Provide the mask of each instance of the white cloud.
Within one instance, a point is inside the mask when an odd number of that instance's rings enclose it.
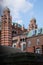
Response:
[[[33,4],[29,2],[26,0],[4,0],[4,6],[8,6],[11,10],[11,12],[15,19],[16,18],[20,18],[20,14],[19,16],[20,12],[21,12],[25,13],[33,8]]]
[[[23,21],[21,20],[16,20],[15,22],[22,25]]]

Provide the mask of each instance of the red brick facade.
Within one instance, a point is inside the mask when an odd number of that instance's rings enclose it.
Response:
[[[38,53],[43,53],[43,34],[35,36],[37,35],[34,36],[28,37],[27,36],[26,34],[30,32],[32,30],[37,29],[37,27],[36,20],[34,19],[31,20],[29,26],[29,28],[27,29],[24,28],[24,26],[20,26],[19,24],[15,24],[15,22],[12,26],[12,19],[10,15],[10,11],[9,8],[6,8],[5,10],[4,8],[3,15],[1,18],[2,24],[1,25],[0,38],[0,43],[1,45],[5,45],[14,47],[19,48],[23,51],[28,52],[30,52],[35,53],[33,52]],[[19,25],[19,26],[18,27],[18,25]]]
[[[43,35],[37,35],[39,36],[34,36],[26,39],[27,43],[30,41],[31,41],[31,43],[30,48],[27,44],[27,52],[34,52],[32,53],[36,52],[36,49],[41,49],[41,52],[39,53],[43,53]],[[39,38],[39,42],[37,41]],[[38,44],[37,45],[37,43],[38,43]]]
[[[12,22],[10,14],[10,11],[7,7],[3,12],[3,16],[1,17],[2,21],[1,30],[1,44],[4,45],[11,45],[12,43],[12,29],[11,24],[12,26],[11,22]]]

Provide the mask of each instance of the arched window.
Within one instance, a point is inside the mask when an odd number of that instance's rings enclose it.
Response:
[[[16,31],[12,31],[12,36],[14,36],[18,33]]]
[[[38,34],[41,34],[42,32],[42,28],[40,29],[38,29]]]
[[[31,45],[31,41],[28,41],[28,47],[32,46]]]
[[[16,31],[12,31],[13,35],[14,34],[18,33]]]
[[[25,42],[25,39],[24,38],[19,40],[22,42]]]
[[[26,44],[23,44],[23,50],[27,49],[26,48]]]
[[[36,48],[35,54],[36,53],[41,54],[41,49],[40,48]]]
[[[16,43],[13,43],[12,47],[16,48]]]
[[[39,45],[40,41],[41,40],[37,39],[37,45]]]
[[[36,36],[37,30],[32,30],[33,37],[35,34]]]
[[[21,50],[24,51],[25,51],[26,47],[26,43],[21,43]]]

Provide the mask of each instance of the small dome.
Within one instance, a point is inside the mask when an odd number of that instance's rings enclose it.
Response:
[[[10,10],[7,6],[6,8],[5,6],[4,11],[9,11],[10,13]]]
[[[13,23],[14,26],[23,27],[21,25],[17,23]]]
[[[29,21],[34,21],[36,24],[36,20],[37,19],[33,18]]]

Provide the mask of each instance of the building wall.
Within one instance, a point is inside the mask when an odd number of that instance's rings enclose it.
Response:
[[[35,52],[36,49],[39,48],[41,49],[41,53],[43,53],[42,49],[43,51],[42,47],[43,49],[43,35],[37,35],[39,36],[34,36],[26,39],[27,43],[27,52]],[[29,40],[31,43],[29,45]],[[39,40],[38,41],[38,39],[39,39]]]
[[[2,24],[1,25],[0,38],[0,44],[3,45],[12,46],[13,47],[20,48],[22,51],[35,53],[36,51],[36,54],[38,50],[38,54],[41,49],[41,52],[39,53],[43,53],[43,34],[40,34],[35,36],[27,37],[26,33],[29,33],[31,31],[30,30],[37,29],[36,21],[37,20],[33,19],[30,21],[29,30],[28,28],[29,31],[26,31],[28,30],[24,28],[24,26],[22,27],[18,27],[18,24],[15,25],[17,26],[13,25],[12,24],[12,19],[10,15],[10,11],[9,8],[6,8],[5,10],[4,8],[3,15],[1,18]],[[24,33],[25,33],[25,34],[24,35]],[[31,35],[31,34],[30,33],[30,35]]]
[[[1,30],[0,32],[0,46],[1,44]]]
[[[16,48],[20,48],[22,51],[29,52],[36,53],[36,49],[42,50],[41,51],[42,54],[43,52],[43,34],[35,36],[34,36],[27,38],[28,37],[21,35],[23,36],[13,37],[13,41],[17,39],[16,46]],[[27,45],[26,46],[23,51],[23,44]],[[26,40],[24,41],[23,41],[24,38]],[[12,43],[15,44],[15,42]],[[14,47],[14,46],[13,45],[13,47]],[[37,53],[38,53],[38,52],[37,51]],[[21,40],[21,39],[22,39],[22,40]]]
[[[26,35],[19,35],[12,38],[12,44],[13,46],[16,42],[16,48],[20,48],[21,43],[25,42],[21,39],[25,39],[24,40],[26,39]]]

